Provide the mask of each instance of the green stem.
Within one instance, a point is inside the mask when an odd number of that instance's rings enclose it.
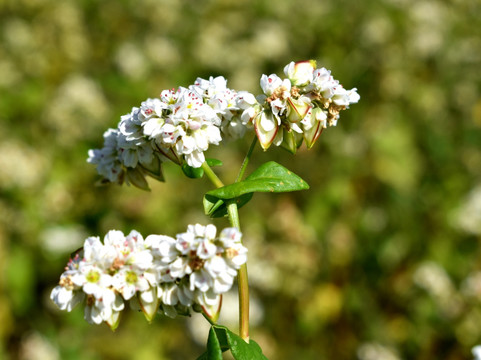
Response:
[[[249,342],[249,292],[248,283],[247,266],[245,262],[240,268],[238,274],[238,284],[239,306],[239,336],[247,342]],[[234,200],[228,203],[227,208],[229,218],[231,226],[235,227],[240,230],[240,225],[237,204]]]
[[[249,340],[249,291],[248,286],[247,267],[244,263],[239,270],[238,275],[239,310],[239,334],[247,343]],[[234,199],[227,202],[227,208],[229,220],[232,226],[240,230],[240,225],[237,204]],[[211,182],[218,188],[225,186],[222,181],[221,181],[205,161],[202,165],[204,172]],[[241,171],[236,182],[242,177],[250,157],[255,144],[254,140],[241,168]]]
[[[235,182],[238,182],[242,180],[243,176],[248,164],[253,151],[257,142],[257,136],[255,135],[253,140],[241,166],[239,173]]]
[[[202,170],[203,168],[204,172],[211,182],[218,188],[222,187],[225,185],[223,183],[217,176],[207,163],[208,162],[204,162],[202,165]]]

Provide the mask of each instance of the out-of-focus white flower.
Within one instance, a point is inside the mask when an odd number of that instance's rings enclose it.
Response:
[[[455,216],[453,216],[455,226],[468,233],[476,235],[481,235],[481,186],[477,186],[469,192],[456,212]]]
[[[481,345],[476,345],[478,346],[474,346],[471,351],[472,351],[473,357],[474,355],[474,360],[481,360]]]
[[[398,360],[400,359],[394,350],[386,346],[376,343],[371,342],[369,343],[365,343],[360,346],[357,352],[358,360]]]

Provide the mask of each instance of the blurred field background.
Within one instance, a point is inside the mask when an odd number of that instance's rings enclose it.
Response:
[[[165,166],[166,183],[151,183],[151,194],[126,186],[96,187],[97,170],[86,162],[87,149],[102,147],[102,134],[134,106],[168,88],[191,85],[197,76],[224,75],[231,88],[259,93],[260,74],[278,73],[292,60],[316,59],[348,88],[357,87],[362,101],[341,114],[339,126],[326,130],[311,151],[301,150],[295,157],[280,149],[257,150],[248,171],[271,158],[297,173],[311,185],[310,191],[283,195],[257,195],[239,214],[249,253],[249,272],[252,296],[252,335],[270,359],[329,360],[471,359],[470,347],[481,342],[481,1],[475,0],[260,1],[116,0],[2,0],[0,10],[0,359],[42,360],[151,359],[193,359],[201,353],[208,333],[203,320],[198,318],[175,320],[159,317],[149,326],[140,314],[127,310],[115,334],[106,327],[85,324],[80,306],[71,313],[60,313],[48,298],[70,254],[90,235],[103,236],[110,229],[175,235],[192,222],[208,223],[201,206],[202,194],[212,187],[207,180],[188,180],[173,163]],[[252,138],[213,148],[208,154],[225,162],[219,174],[227,182],[232,181]],[[225,298],[222,322],[236,329],[236,292]],[[214,224],[223,227],[228,221],[221,219]]]

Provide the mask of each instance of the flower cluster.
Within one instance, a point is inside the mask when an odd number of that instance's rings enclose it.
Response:
[[[88,162],[97,165],[97,169],[104,181],[121,184],[125,181],[141,188],[149,188],[144,176],[150,176],[163,181],[161,166],[162,161],[170,160],[178,164],[187,163],[190,167],[199,168],[205,160],[204,152],[212,145],[218,145],[225,138],[237,138],[243,136],[246,130],[248,120],[240,117],[249,104],[245,99],[251,102],[255,101],[254,96],[246,92],[236,92],[226,87],[227,81],[222,77],[211,78],[207,80],[199,78],[189,87],[162,91],[159,98],[149,99],[141,103],[140,107],[134,107],[129,114],[122,116],[117,128],[107,130],[104,134],[104,148],[90,150]]]
[[[85,318],[88,322],[98,324],[105,321],[113,330],[118,326],[120,313],[125,307],[125,302],[129,301],[132,307],[142,310],[150,322],[158,310],[173,318],[178,314],[189,315],[191,310],[201,310],[209,316],[216,317],[220,311],[221,295],[231,288],[238,269],[247,261],[247,249],[241,244],[241,233],[235,228],[226,228],[216,237],[217,230],[214,225],[197,225],[189,225],[185,233],[177,234],[176,238],[163,235],[149,235],[144,239],[140,233],[133,231],[126,236],[120,231],[112,230],[107,233],[103,242],[97,237],[86,238],[83,248],[69,262],[60,278],[59,284],[51,291],[51,298],[61,310],[71,311],[76,305],[86,299]]]
[[[360,98],[355,88],[347,90],[334,78],[326,68],[317,68],[314,60],[287,64],[283,70],[287,78],[283,79],[274,74],[262,76],[259,83],[264,93],[256,97],[245,91],[238,92],[228,88],[226,79],[220,76],[209,80],[197,78],[194,84],[188,87],[162,91],[159,98],[149,99],[141,103],[140,107],[134,107],[130,113],[122,116],[117,129],[109,129],[104,134],[104,148],[89,151],[88,163],[96,164],[99,174],[103,176],[103,181],[121,184],[126,182],[147,190],[146,175],[162,181],[162,161],[170,160],[180,165],[186,164],[195,168],[201,167],[205,160],[204,152],[212,145],[217,145],[224,139],[242,138],[247,129],[254,127],[261,146],[265,151],[273,143],[294,153],[304,140],[308,148],[312,147],[325,127],[336,125],[341,111],[358,102]]]
[[[292,62],[285,66],[284,71],[287,78],[283,79],[274,74],[268,75],[262,75],[260,82],[264,95],[258,96],[258,104],[253,104],[252,119],[260,143],[265,151],[273,143],[279,145],[294,153],[304,139],[308,148],[311,148],[324,128],[336,125],[339,118],[339,112],[347,108],[350,104],[357,103],[360,98],[355,88],[347,90],[336,80],[331,76],[330,71],[325,68],[316,68],[316,61],[311,61]]]

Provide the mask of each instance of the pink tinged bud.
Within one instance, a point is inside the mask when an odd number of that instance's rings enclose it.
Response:
[[[216,323],[219,317],[222,305],[222,295],[217,295],[213,304],[209,305],[204,301],[205,304],[201,305],[203,313],[204,313],[207,318],[211,320],[214,324]]]
[[[160,299],[157,295],[156,287],[152,287],[152,288],[146,291],[139,293],[138,298],[139,304],[142,311],[145,317],[149,323],[151,323],[156,314],[160,304]]]
[[[254,121],[254,125],[256,133],[260,143],[263,150],[267,150],[274,140],[278,131],[279,127],[278,123],[271,112],[264,111],[257,115]]]
[[[112,309],[112,313],[107,320],[105,320],[108,325],[112,331],[115,331],[118,326],[120,322],[120,311],[124,309],[124,303],[121,297],[121,296],[116,295],[115,299],[111,305]]]
[[[312,147],[319,137],[326,125],[326,121],[327,117],[326,113],[320,108],[314,108],[311,113],[309,117],[306,117],[306,123],[304,123],[304,140],[306,141],[306,145],[309,150]]]
[[[312,107],[308,102],[300,100],[296,100],[292,98],[288,98],[287,100],[288,104],[288,113],[287,118],[289,122],[295,123],[301,120],[308,114]]]
[[[301,86],[306,85],[312,81],[313,77],[313,73],[316,68],[316,62],[313,60],[306,60],[308,61],[292,62],[284,67],[284,74],[288,77],[292,84],[292,85],[296,85]]]
[[[308,130],[304,130],[304,139],[306,143],[306,145],[308,149],[312,148],[312,147],[319,137],[322,132],[324,128],[325,127],[322,127],[320,122],[318,122]]]
[[[106,320],[107,325],[109,326],[112,331],[115,331],[117,328],[120,322],[120,312],[118,312],[114,311],[111,316],[108,320]]]

